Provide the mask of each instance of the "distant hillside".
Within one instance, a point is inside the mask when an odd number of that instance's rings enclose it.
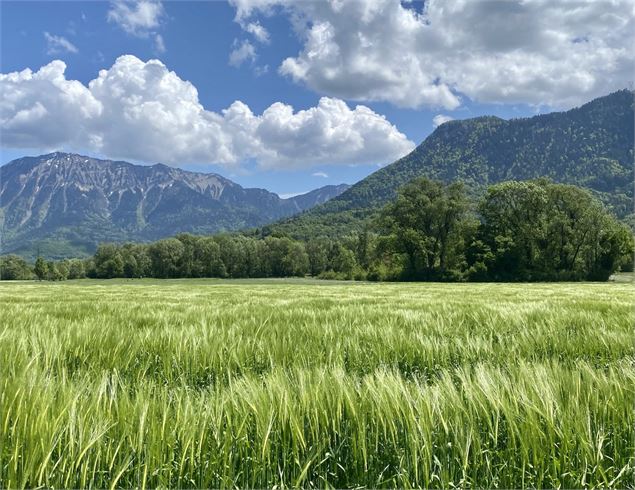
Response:
[[[52,258],[91,252],[99,241],[153,240],[183,232],[207,234],[258,226],[292,215],[329,200],[347,189],[347,185],[327,186],[293,198],[281,199],[278,195],[262,189],[247,189],[219,175],[190,172],[160,164],[149,166],[134,165],[126,162],[101,160],[74,154],[55,153],[36,157],[20,158],[0,167],[0,223],[2,230],[2,253],[17,252],[27,256],[40,252]]]
[[[618,217],[625,217],[633,212],[634,105],[633,91],[623,90],[592,101],[577,109],[520,119],[505,120],[495,117],[481,117],[465,120],[448,122],[440,126],[410,154],[370,175],[336,198],[303,214],[268,227],[267,232],[287,233],[297,237],[328,235],[338,236],[360,228],[378,208],[394,197],[398,188],[415,177],[424,176],[448,182],[458,180],[465,181],[476,193],[488,184],[511,179],[523,180],[546,176],[557,182],[574,184],[591,189]]]

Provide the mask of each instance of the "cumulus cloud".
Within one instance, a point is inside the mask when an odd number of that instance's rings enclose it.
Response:
[[[120,56],[109,69],[104,69],[87,85],[65,78],[66,63],[56,60],[34,72],[27,70],[0,75],[0,126],[3,147],[61,148],[96,152],[111,157],[172,164],[211,163],[236,168],[251,160],[264,168],[305,168],[315,165],[338,165],[388,163],[414,149],[414,144],[383,116],[362,105],[352,108],[339,99],[323,97],[315,107],[296,111],[289,104],[274,103],[258,116],[245,104],[237,100],[221,113],[206,110],[199,101],[197,89],[157,60],[143,61],[131,55]]]
[[[439,114],[433,117],[433,127],[435,128],[445,123],[453,120],[454,118],[450,116],[442,114]]]
[[[229,64],[232,66],[237,67],[241,66],[244,62],[248,61],[253,62],[256,58],[256,52],[254,47],[248,40],[244,40],[241,42],[236,41],[235,39],[232,50],[229,57]]]
[[[78,48],[67,39],[61,36],[52,35],[48,32],[44,32],[44,36],[47,43],[47,54],[52,55],[68,52],[69,53],[78,53]]]
[[[312,173],[312,176],[317,177],[324,178],[328,178],[328,174],[324,172],[320,171]]]
[[[568,107],[626,86],[632,78],[633,67],[632,38],[635,31],[635,17],[631,0],[511,0],[428,0],[424,5],[396,0],[332,0],[321,2],[299,2],[291,0],[230,0],[236,9],[236,21],[245,26],[258,15],[282,11],[288,15],[303,43],[301,51],[295,56],[285,59],[279,68],[280,73],[320,93],[353,100],[386,101],[405,107],[431,106],[452,109],[460,105],[462,95],[481,102],[545,104],[554,107]]]
[[[98,119],[103,109],[101,102],[95,99],[88,88],[78,81],[67,80],[64,75],[66,64],[56,59],[35,73],[28,69],[7,74],[0,74],[0,130],[3,146],[27,148],[45,148],[50,149],[71,141],[76,143],[86,136],[84,130],[86,121]]]

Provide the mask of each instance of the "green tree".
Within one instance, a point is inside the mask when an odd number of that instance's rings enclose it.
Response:
[[[71,279],[80,279],[86,277],[84,261],[80,259],[70,259],[68,262],[68,267],[69,271],[68,278]]]
[[[511,181],[491,186],[479,207],[482,223],[479,229],[477,238],[472,244],[468,253],[471,278],[476,279],[532,281],[537,280],[605,280],[632,257],[633,241],[632,232],[607,212],[598,200],[587,191],[570,185],[556,184],[544,179],[534,181],[519,182]]]
[[[61,280],[61,276],[58,270],[54,261],[48,261],[47,264],[47,280],[52,281],[56,281]]]
[[[32,276],[29,266],[24,259],[16,255],[8,255],[0,257],[0,280],[23,280],[30,279]]]
[[[220,248],[213,238],[207,237],[203,237],[198,241],[198,246],[195,252],[195,258],[196,268],[194,271],[196,277],[226,277],[226,271],[225,266],[222,261]]]
[[[321,273],[327,270],[328,262],[328,256],[329,244],[327,239],[312,239],[305,244],[305,248],[307,255],[309,267],[309,273],[313,276],[317,276]]]
[[[39,281],[46,279],[48,274],[48,266],[45,260],[41,257],[37,257],[34,267],[34,272]]]
[[[181,241],[175,238],[160,240],[150,245],[148,252],[152,263],[152,276],[159,278],[172,278],[179,277],[181,270],[181,261],[185,248]]]
[[[612,216],[606,214],[602,219],[598,221],[593,229],[589,246],[585,250],[587,269],[586,280],[605,281],[614,273],[620,270],[622,266],[632,260],[635,249],[634,237],[630,229],[625,225],[619,222]]]
[[[351,279],[357,264],[355,253],[338,242],[333,248],[333,252],[331,260],[331,267],[334,272],[341,273],[345,279]]]
[[[139,269],[137,261],[133,254],[128,253],[124,255],[123,262],[123,276],[129,278],[133,278],[140,277]]]
[[[57,280],[67,280],[69,276],[69,268],[67,262],[68,261],[62,261],[55,264],[55,268],[57,273]]]
[[[119,246],[112,244],[100,244],[94,256],[94,263],[97,277],[102,278],[112,278],[123,277],[124,273],[124,263]]]
[[[384,208],[379,221],[381,229],[389,236],[385,245],[386,251],[394,251],[404,254],[406,258],[405,278],[419,280],[444,279],[457,275],[464,261],[464,242],[462,233],[468,222],[468,203],[463,186],[460,182],[447,185],[424,178],[418,178],[401,188],[395,201]]]
[[[499,280],[533,280],[532,273],[536,273],[540,243],[545,243],[547,239],[547,229],[546,211],[548,204],[548,194],[543,182],[533,181],[525,182],[509,181],[489,187],[485,197],[478,208],[483,222],[480,231],[481,240],[493,254],[493,258],[486,265],[490,277]]]
[[[269,265],[271,273],[274,277],[303,276],[308,272],[309,264],[308,256],[302,244],[285,237],[283,238],[267,237],[265,240]]]

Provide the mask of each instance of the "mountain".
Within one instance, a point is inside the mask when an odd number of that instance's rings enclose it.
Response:
[[[348,185],[328,186],[286,200],[266,190],[245,188],[217,174],[197,173],[163,165],[143,166],[120,161],[101,160],[68,153],[54,153],[42,156],[20,158],[0,167],[0,223],[2,227],[2,253],[16,252],[29,256],[39,251],[48,256],[55,257],[91,252],[99,241],[153,240],[183,232],[207,234],[259,226],[302,211],[331,199],[347,189]]]
[[[623,218],[633,212],[634,93],[627,90],[621,90],[566,112],[557,112],[528,118],[505,120],[495,117],[484,117],[446,122],[440,126],[411,153],[365,178],[337,197],[298,216],[267,227],[266,232],[286,233],[294,237],[329,236],[341,235],[363,227],[379,208],[394,197],[399,187],[416,177],[423,176],[448,182],[461,180],[466,183],[474,194],[478,194],[489,184],[511,179],[520,180],[547,177],[557,182],[573,184],[588,188],[595,194],[619,217]]]

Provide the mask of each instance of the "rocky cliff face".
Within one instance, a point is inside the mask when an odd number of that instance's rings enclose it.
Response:
[[[191,172],[158,164],[151,166],[134,165],[126,162],[102,160],[66,153],[53,153],[48,155],[20,158],[0,167],[0,221],[2,225],[2,253],[34,247],[38,241],[62,241],[72,248],[76,246],[88,251],[100,241],[152,240],[182,232],[213,233],[262,225],[322,203],[346,190],[348,185],[329,186],[286,200],[266,190],[245,188],[217,174]]]

